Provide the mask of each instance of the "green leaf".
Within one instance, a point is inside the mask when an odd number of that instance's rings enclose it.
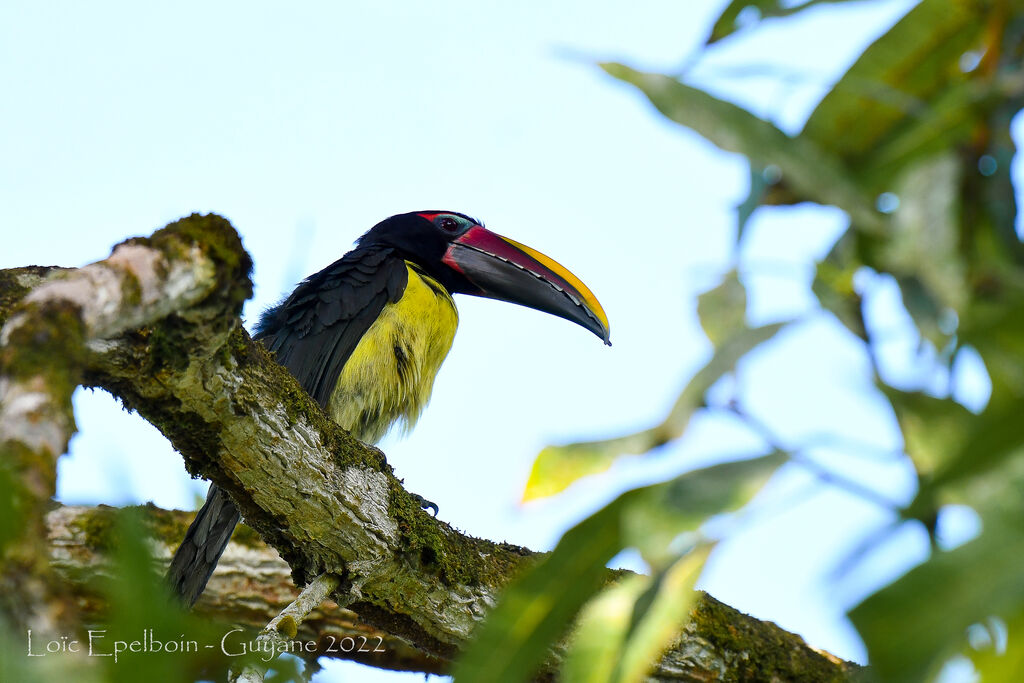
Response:
[[[848,0],[808,0],[798,5],[786,7],[778,0],[733,0],[724,10],[716,21],[706,42],[707,46],[729,36],[741,29],[747,27],[738,22],[741,12],[750,8],[756,12],[758,20],[773,17],[783,17],[791,15],[819,4],[844,2]]]
[[[633,434],[606,440],[574,443],[560,446],[548,446],[541,450],[534,462],[523,495],[523,502],[551,496],[563,491],[580,478],[600,473],[609,469],[617,458],[625,454],[642,454],[671,440],[663,435],[662,425]]]
[[[650,589],[637,600],[621,654],[617,675],[614,680],[629,683],[645,680],[646,676],[676,635],[678,635],[689,619],[689,613],[698,595],[694,588],[712,548],[712,544],[703,544],[652,578]]]
[[[641,72],[617,63],[603,63],[602,67],[608,74],[640,89],[660,112],[670,119],[694,130],[722,149],[747,156],[754,165],[776,165],[781,172],[781,180],[803,200],[836,206],[847,212],[858,229],[876,233],[884,232],[885,221],[837,158],[806,136],[792,138],[769,122],[736,105],[717,98],[699,89],[685,85],[668,76]]]
[[[971,420],[966,435],[957,442],[959,446],[934,474],[931,484],[936,487],[943,486],[984,473],[1004,463],[1007,459],[1016,455],[1024,448],[1024,422],[1021,418],[1021,407],[1019,403],[999,402],[990,402],[984,411]]]
[[[984,517],[984,531],[978,538],[949,552],[936,553],[926,562],[870,597],[851,611],[849,615],[868,648],[869,662],[881,680],[896,682],[922,680],[939,668],[944,660],[963,646],[967,626],[994,616],[1009,616],[1019,613],[1024,606],[1024,577],[1020,570],[1020,558],[1024,556],[1024,526],[1019,505],[1016,514]]]
[[[997,648],[994,642],[991,646],[978,650],[968,649],[967,653],[974,665],[980,681],[991,682],[1016,682],[1024,668],[1024,608],[1015,614],[1005,619],[1006,640],[1005,649]],[[993,633],[992,640],[996,642],[997,638]]]
[[[725,8],[714,24],[710,34],[706,40],[706,45],[710,45],[729,36],[744,27],[739,21],[742,12],[751,8],[756,14],[757,19],[764,17],[766,13],[779,6],[778,0],[733,0]]]
[[[53,681],[74,681],[74,683],[109,683],[111,679],[106,675],[103,666],[90,666],[93,662],[83,663],[81,657],[65,653],[47,654],[45,659],[36,658],[45,653],[44,647],[49,638],[44,638],[41,644],[38,628],[32,629],[31,657],[29,651],[28,634],[26,629],[15,628],[4,618],[0,623],[0,680],[21,683],[53,683]]]
[[[948,89],[937,92],[928,106],[922,109],[916,108],[913,114],[897,125],[878,147],[874,148],[868,156],[864,157],[861,174],[874,187],[881,187],[907,167],[922,158],[949,151],[968,139],[975,130],[978,118],[985,110],[981,107],[995,96],[995,87],[990,83],[969,82],[949,84]]]
[[[925,143],[929,131],[938,137],[951,128],[958,128],[959,110],[968,107],[973,98],[968,92],[949,95],[956,82],[969,77],[960,73],[959,62],[964,52],[979,45],[987,11],[994,4],[989,0],[972,1],[924,0],[890,30],[868,47],[819,104],[808,120],[800,137],[814,142],[829,152],[857,166],[871,166],[871,157],[879,152],[882,165],[891,165],[903,155],[913,158],[915,150],[934,153]],[[937,111],[932,101],[943,102]]]
[[[919,392],[907,392],[884,385],[879,386],[892,406],[903,436],[905,451],[911,459],[919,476],[930,477],[938,470],[949,466],[963,446],[976,416],[951,398],[938,398]]]
[[[943,331],[941,321],[946,312],[934,295],[925,285],[917,274],[908,274],[896,272],[894,275],[900,291],[902,301],[906,310],[923,339],[930,341],[940,352],[946,345],[951,337]]]
[[[101,640],[96,641],[97,652],[111,652],[115,640],[129,641],[137,639],[146,629],[152,629],[155,640],[180,639],[186,632],[190,640],[198,635],[205,642],[216,642],[219,635],[215,636],[206,628],[196,631],[188,616],[170,602],[169,594],[158,573],[146,543],[143,522],[138,510],[129,508],[110,512],[102,517],[93,517],[93,525],[109,525],[111,539],[118,539],[112,551],[114,566],[110,579],[105,582],[103,590],[109,605],[109,619]],[[165,680],[184,680],[189,659],[184,656],[173,656],[166,653],[141,653],[123,652],[115,666],[111,658],[104,658],[109,681]]]
[[[633,491],[628,505],[622,509],[622,526],[626,545],[638,549],[646,562],[656,570],[663,568],[676,559],[680,549],[675,547],[681,536],[696,532],[707,519],[715,515],[738,510],[752,498],[787,459],[787,454],[777,452],[751,459],[724,463],[686,473],[669,481]]]
[[[778,183],[778,170],[775,166],[763,167],[751,166],[748,197],[736,207],[737,216],[736,245],[741,244],[744,236],[746,227],[755,210],[761,205],[770,189]]]
[[[868,340],[862,313],[862,299],[854,286],[854,275],[863,265],[854,253],[856,233],[848,230],[836,243],[826,258],[817,264],[815,275],[812,285],[812,291],[823,308],[831,313],[854,334],[863,341]]]
[[[726,340],[716,348],[712,357],[690,380],[663,422],[647,430],[613,439],[547,447],[541,451],[534,463],[523,496],[524,501],[553,495],[565,489],[579,478],[607,470],[618,457],[624,454],[641,454],[683,436],[693,414],[704,405],[704,396],[708,389],[723,376],[732,370],[740,359],[756,347],[774,337],[787,323],[776,323],[751,329],[744,329]]]
[[[1024,400],[1024,363],[1020,362],[1024,355],[1024,291],[1003,291],[998,298],[990,297],[978,298],[973,302],[970,316],[962,320],[958,332],[964,344],[973,346],[983,358],[993,386],[991,402],[1012,402]]]
[[[20,531],[24,528],[22,506],[20,502],[24,495],[17,483],[17,479],[11,471],[7,464],[3,462],[0,466],[0,557],[9,543],[18,539]]]
[[[950,330],[943,331],[941,320],[951,311],[962,312],[967,300],[966,267],[961,252],[959,185],[962,179],[959,157],[949,152],[924,159],[907,169],[898,180],[895,189],[899,199],[899,206],[893,216],[891,238],[885,241],[878,256],[882,265],[897,278],[906,308],[923,336],[941,350],[949,341]]]
[[[640,681],[688,620],[690,610],[697,596],[694,587],[713,545],[705,544],[697,548],[653,576],[634,575],[626,577],[591,600],[582,611],[562,668],[561,679],[567,683],[595,683]]]
[[[602,587],[607,573],[605,565],[623,546],[620,517],[626,499],[620,497],[567,532],[552,553],[507,587],[497,605],[477,631],[453,669],[454,680],[478,683],[509,683],[527,680],[548,653],[550,645],[560,636],[585,601]]]
[[[964,263],[959,253],[959,217],[960,207],[958,189],[961,179],[960,160],[951,151],[922,160],[907,170],[900,178],[895,188],[900,204],[893,217],[891,238],[885,246],[883,254],[892,271],[915,274],[940,304],[958,311],[963,307],[966,292]]]
[[[713,345],[718,346],[724,342],[732,335],[745,328],[745,319],[747,307],[747,296],[745,288],[738,278],[737,272],[733,270],[726,274],[718,286],[699,295],[697,305],[697,313],[705,333]]]
[[[652,577],[642,575],[631,575],[623,578],[594,597],[582,610],[561,670],[561,680],[565,683],[605,683],[612,680],[626,636],[635,604],[652,585]]]
[[[941,503],[959,502],[974,506],[991,501],[994,486],[998,486],[1015,471],[1017,465],[1024,466],[1024,421],[1020,420],[1020,406],[1018,401],[992,400],[981,414],[975,415],[951,399],[939,399],[919,393],[902,392],[886,387],[884,391],[893,405],[903,434],[907,452],[913,461],[920,478],[918,493],[906,511],[908,516],[924,519]]]
[[[110,552],[112,565],[100,578],[97,588],[104,597],[107,608],[104,621],[95,627],[103,632],[95,641],[96,652],[112,653],[115,641],[130,643],[145,637],[144,632],[156,642],[185,641],[193,649],[174,652],[167,649],[147,651],[129,648],[119,654],[117,663],[113,657],[102,657],[99,661],[105,671],[105,681],[124,682],[175,680],[198,680],[207,671],[222,671],[258,658],[259,652],[229,659],[217,645],[229,628],[186,612],[173,600],[161,574],[157,571],[160,565],[152,558],[145,528],[148,518],[145,508],[94,509],[88,522],[90,531],[111,544]],[[287,671],[294,669],[294,664],[284,662],[274,668]]]
[[[626,492],[565,534],[553,552],[507,587],[498,604],[478,630],[453,670],[456,680],[492,683],[511,683],[525,680],[534,672],[584,603],[602,587],[609,574],[604,565],[624,547],[637,547],[657,570],[666,565],[665,558],[679,556],[672,542],[681,535],[698,529],[709,516],[734,510],[744,505],[786,458],[779,453],[748,460],[723,464],[683,474],[671,481]]]

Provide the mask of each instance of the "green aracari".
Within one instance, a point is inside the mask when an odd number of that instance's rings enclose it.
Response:
[[[263,313],[254,334],[334,421],[364,442],[377,443],[396,422],[410,429],[429,400],[436,375],[451,346],[459,322],[453,294],[481,296],[519,304],[558,316],[581,325],[610,345],[608,319],[594,295],[577,277],[543,253],[485,229],[481,222],[463,214],[449,211],[420,211],[393,216],[375,225],[340,259],[303,281],[286,299]],[[201,595],[241,516],[227,493],[212,483],[207,496],[172,560],[167,577],[173,591],[190,607]]]

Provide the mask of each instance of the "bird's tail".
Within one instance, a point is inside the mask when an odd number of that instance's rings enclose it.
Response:
[[[240,514],[229,496],[215,484],[211,484],[204,504],[197,514],[171,561],[167,574],[167,580],[172,590],[187,607],[191,607],[202,593],[232,535],[233,530],[240,520]]]

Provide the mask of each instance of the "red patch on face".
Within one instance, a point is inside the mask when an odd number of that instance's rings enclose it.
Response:
[[[465,274],[462,268],[451,255],[454,245],[451,245],[446,251],[442,258],[442,262],[454,270],[462,274]]]
[[[443,212],[427,212],[423,213],[418,213],[417,215],[429,221],[433,222],[436,217],[440,215]]]

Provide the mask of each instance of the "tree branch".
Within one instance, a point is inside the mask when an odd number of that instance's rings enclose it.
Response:
[[[231,494],[246,522],[285,559],[298,586],[327,571],[342,577],[337,595],[368,625],[413,645],[432,662],[449,662],[496,600],[500,589],[536,556],[528,549],[468,537],[426,513],[401,486],[381,452],[356,440],[330,420],[297,384],[239,325],[238,310],[250,291],[249,260],[230,224],[216,216],[192,216],[157,232],[152,238],[131,240],[117,247],[109,260],[63,275],[34,289],[14,311],[0,333],[0,456],[28,504],[25,515],[42,532],[43,510],[54,490],[56,458],[66,447],[74,426],[69,403],[76,384],[105,388],[160,429],[183,456],[189,472],[212,480]],[[817,681],[846,677],[847,665],[814,652],[797,637],[704,598],[672,654],[655,675],[669,679],[704,679],[723,670],[769,672],[780,679],[798,680],[812,663]],[[17,568],[22,589],[29,586],[48,550],[25,533],[12,547],[36,563],[17,563],[5,552],[3,569]],[[21,593],[38,615],[54,602],[51,590]],[[23,605],[3,604],[13,623],[26,623]],[[260,617],[263,625],[278,612],[269,611]]]
[[[807,646],[798,636],[732,609],[702,592],[689,622],[652,675],[652,680],[675,681],[715,680],[727,674],[742,679],[775,673],[778,680],[828,681],[853,679],[857,667]],[[236,531],[206,589],[193,610],[201,616],[220,623],[242,625],[256,634],[300,593],[291,581],[289,566],[251,530],[241,525]],[[384,669],[446,674],[449,662],[432,657],[399,638],[363,623],[355,613],[328,601],[299,625],[295,639],[319,644],[315,656],[348,659]],[[102,604],[94,591],[94,577],[105,570],[115,507],[61,506],[47,514],[48,541],[54,565],[69,584],[87,619],[99,618]],[[192,518],[192,513],[149,506],[139,506],[151,538],[154,556],[163,572]],[[332,646],[347,638],[365,638],[383,652],[344,652]]]
[[[236,530],[209,583],[192,611],[199,616],[226,625],[245,627],[255,635],[300,593],[291,579],[289,566],[249,528],[241,525]],[[107,550],[117,542],[111,537],[117,508],[102,506],[60,506],[46,514],[47,540],[52,563],[69,587],[85,621],[96,622],[103,617],[103,597],[96,593],[96,577],[104,573],[108,564]],[[297,628],[295,639],[318,644],[314,655],[352,660],[379,668],[440,674],[446,671],[446,662],[433,658],[402,640],[361,622],[355,613],[328,601],[312,612]],[[159,572],[163,574],[194,513],[146,505],[138,507]],[[339,647],[347,637],[373,646],[362,650]]]

